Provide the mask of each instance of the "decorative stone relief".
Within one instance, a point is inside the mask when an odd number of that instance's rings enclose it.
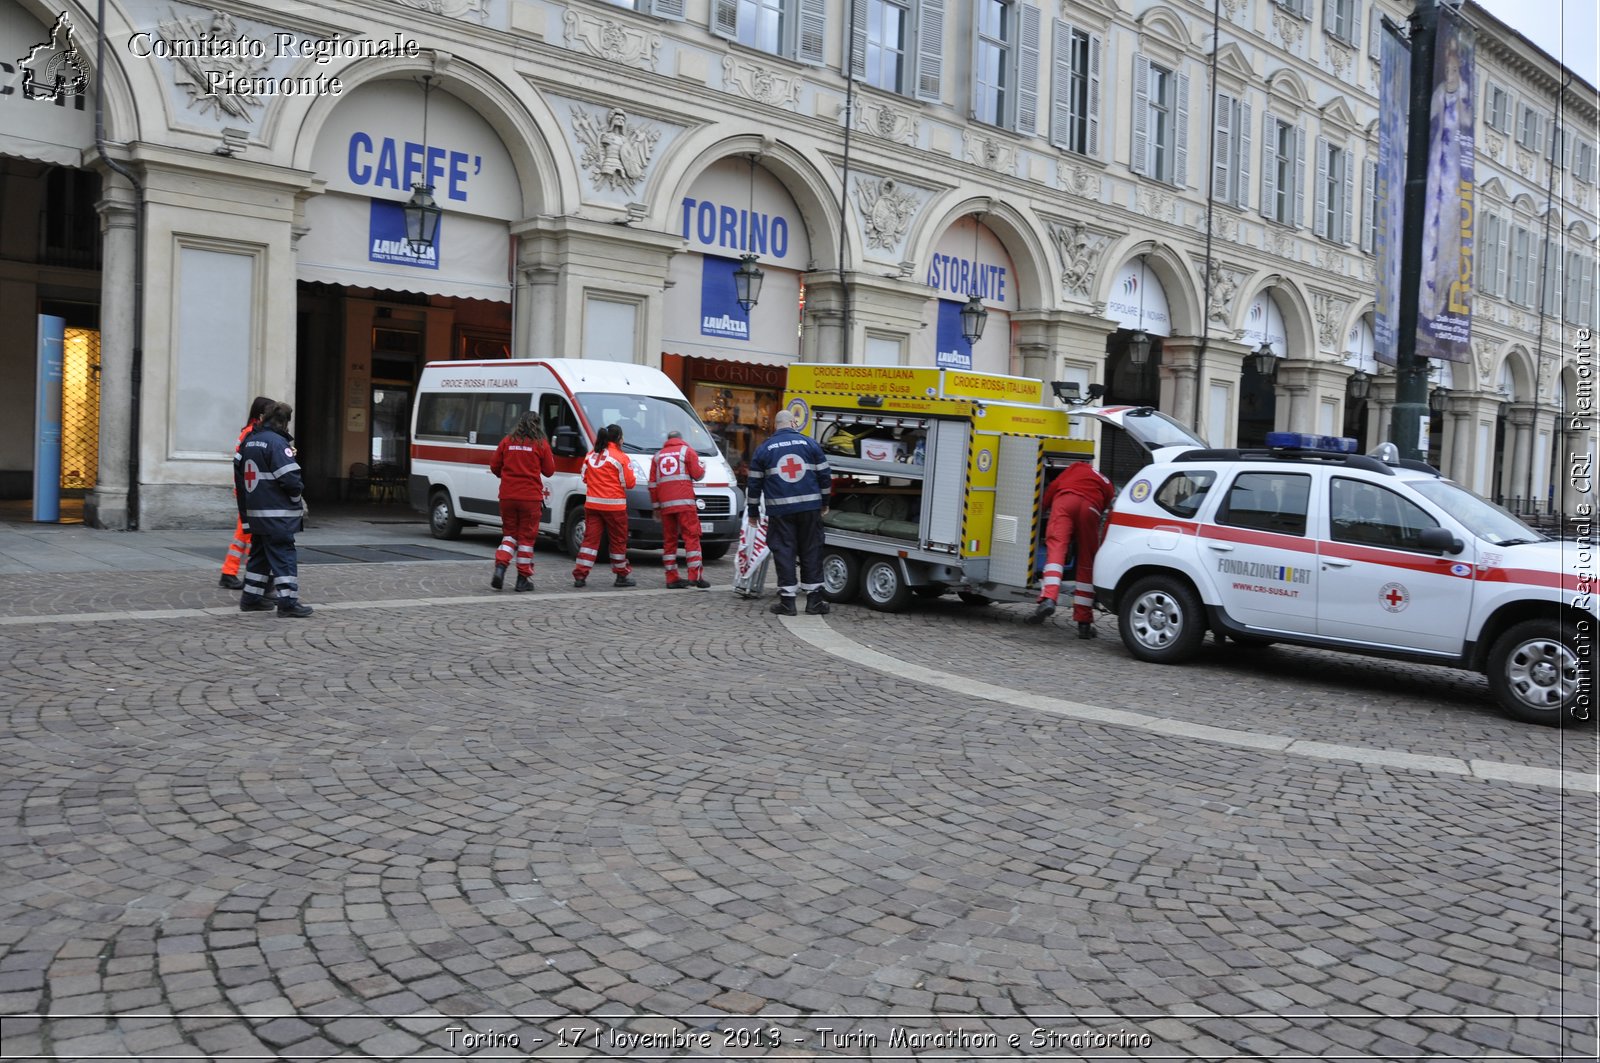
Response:
[[[1275,4],[1271,8],[1272,22],[1277,35],[1286,48],[1290,50],[1296,49],[1302,41],[1305,29],[1305,20],[1288,14],[1280,7]]]
[[[1324,349],[1336,349],[1340,340],[1340,326],[1349,307],[1348,301],[1328,293],[1316,292],[1314,296],[1314,314],[1318,328],[1320,347]]]
[[[1063,264],[1061,279],[1063,292],[1069,296],[1087,298],[1097,270],[1100,256],[1109,242],[1109,237],[1097,233],[1081,222],[1064,225],[1050,225],[1050,232]]]
[[[1064,160],[1058,160],[1057,179],[1061,187],[1070,193],[1086,199],[1099,200],[1101,193],[1101,176],[1091,169],[1081,168]]]
[[[1269,232],[1267,238],[1267,248],[1274,256],[1294,261],[1298,261],[1296,240],[1292,234],[1286,231],[1273,229]]]
[[[856,183],[856,196],[868,248],[893,250],[900,245],[910,221],[920,207],[919,196],[892,178],[871,179],[858,177]]]
[[[158,35],[173,48],[172,62],[175,83],[188,93],[190,106],[201,113],[252,121],[251,108],[262,108],[266,102],[253,90],[227,93],[209,91],[208,71],[220,71],[239,80],[262,76],[269,65],[270,58],[234,54],[213,57],[207,54],[207,45],[213,41],[233,41],[243,35],[231,15],[213,10],[209,19],[194,15],[178,15],[158,22]]]
[[[603,112],[587,110],[574,105],[571,109],[574,132],[582,147],[580,164],[589,174],[596,188],[632,192],[644,175],[661,134],[659,127],[643,122],[628,123],[626,114],[616,107],[604,114],[603,123],[597,123],[596,117]]]
[[[1218,238],[1232,242],[1238,242],[1240,238],[1240,224],[1237,218],[1226,212],[1218,212],[1214,217],[1214,232]]]
[[[1344,80],[1347,76],[1353,56],[1351,49],[1329,37],[1326,44],[1327,54],[1332,70],[1339,79]]]
[[[1222,0],[1222,7],[1227,16],[1230,20],[1236,17],[1240,8],[1244,5],[1245,0]]]
[[[1360,264],[1360,274],[1363,284],[1369,287],[1375,284],[1376,278],[1376,269],[1375,262],[1370,259],[1363,259]]]
[[[1170,220],[1173,204],[1173,197],[1167,193],[1153,188],[1139,188],[1136,197],[1136,209],[1142,214],[1153,219],[1163,221]]]
[[[1325,271],[1344,275],[1347,271],[1347,259],[1344,254],[1334,249],[1320,246],[1315,249],[1315,259],[1317,267]]]
[[[800,78],[774,71],[758,64],[738,61],[731,54],[722,58],[725,83],[728,88],[756,102],[797,111],[801,84]]]
[[[882,139],[914,146],[918,143],[920,132],[920,122],[911,115],[879,102],[867,101],[860,109],[857,121],[857,128]]]
[[[1225,324],[1229,319],[1241,276],[1239,272],[1222,266],[1215,258],[1208,261],[1208,283],[1210,290],[1207,312],[1210,320]]]
[[[1016,152],[1014,147],[986,136],[968,131],[964,133],[965,156],[968,161],[996,172],[1009,174],[1014,173]]]
[[[1503,135],[1491,127],[1486,126],[1483,133],[1483,144],[1486,154],[1498,158],[1504,150],[1505,142]]]
[[[1479,372],[1480,381],[1485,381],[1489,379],[1492,366],[1492,348],[1487,344],[1476,344],[1474,352]]]
[[[1516,169],[1525,176],[1532,177],[1534,173],[1535,160],[1533,153],[1519,145],[1515,153],[1515,161]]]
[[[564,39],[569,48],[585,51],[608,61],[655,71],[662,39],[658,33],[644,31],[589,12],[569,8],[563,13]]]
[[[489,14],[488,7],[488,0],[396,0],[400,5],[408,8],[446,17],[461,19],[474,18],[481,24],[486,22]]]

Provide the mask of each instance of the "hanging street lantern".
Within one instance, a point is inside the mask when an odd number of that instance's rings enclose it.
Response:
[[[757,267],[758,256],[748,253],[741,256],[741,264],[733,273],[737,300],[742,309],[748,313],[758,303],[765,272]]]

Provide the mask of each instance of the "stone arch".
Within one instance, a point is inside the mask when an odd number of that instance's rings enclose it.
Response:
[[[1177,11],[1164,5],[1159,5],[1148,8],[1136,17],[1135,21],[1145,33],[1152,34],[1186,53],[1192,49],[1194,40],[1193,34],[1189,30],[1184,17]]]
[[[544,130],[560,130],[559,122],[538,95],[520,96],[507,87],[509,83],[521,83],[521,79],[502,78],[478,66],[454,58],[436,67],[431,60],[398,58],[356,60],[337,72],[347,92],[367,83],[434,75],[433,90],[448,92],[472,108],[495,132],[512,160],[522,197],[522,217],[529,218],[542,214],[562,215],[579,202],[580,194],[575,163],[570,153],[556,154]],[[335,95],[306,98],[290,97],[294,105],[271,117],[274,124],[294,131],[289,140],[290,166],[310,171],[318,138],[341,98]]]
[[[1129,236],[1111,246],[1101,256],[1102,270],[1097,278],[1093,299],[1100,303],[1109,302],[1116,273],[1129,261],[1142,255],[1146,256],[1146,265],[1161,282],[1167,298],[1173,336],[1198,336],[1203,326],[1201,299],[1201,279],[1195,267],[1185,255],[1168,245],[1149,238],[1140,238]]]
[[[1285,356],[1301,358],[1314,358],[1317,351],[1314,317],[1311,310],[1312,302],[1298,283],[1280,273],[1262,270],[1249,277],[1240,287],[1241,296],[1235,303],[1234,315],[1230,325],[1235,334],[1246,329],[1249,304],[1262,292],[1269,292],[1276,297],[1284,320],[1286,340],[1290,348]]]
[[[1488,383],[1490,390],[1498,390],[1506,369],[1510,370],[1512,389],[1509,401],[1518,403],[1534,401],[1534,373],[1531,355],[1521,342],[1513,342],[1506,345],[1491,374]]]
[[[920,264],[929,263],[938,239],[956,221],[969,215],[982,214],[982,224],[995,234],[1017,268],[1018,310],[1053,309],[1055,283],[1046,240],[1036,227],[1036,219],[1030,214],[1024,214],[1008,203],[990,198],[966,195],[949,201],[944,205],[930,204],[924,208],[908,239],[910,260]]]
[[[650,225],[664,232],[677,233],[680,227],[677,209],[692,184],[710,166],[725,159],[760,155],[759,164],[778,180],[793,199],[806,229],[812,260],[806,267],[812,271],[838,268],[839,233],[838,216],[838,190],[819,161],[788,144],[756,132],[727,136],[725,130],[707,127],[687,137],[676,149],[653,185],[648,218]],[[848,261],[860,262],[859,234],[853,225],[846,232]]]
[[[1275,97],[1281,98],[1299,108],[1312,108],[1312,98],[1303,78],[1291,69],[1283,66],[1266,77],[1269,101]]]

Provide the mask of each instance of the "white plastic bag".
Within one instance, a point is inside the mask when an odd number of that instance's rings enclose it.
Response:
[[[735,555],[735,573],[732,585],[735,593],[746,598],[756,598],[761,596],[770,559],[770,551],[767,544],[768,519],[764,516],[752,526],[747,513],[741,520],[741,529],[739,542]]]

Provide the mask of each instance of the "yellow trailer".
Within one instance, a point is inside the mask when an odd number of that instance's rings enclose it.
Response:
[[[789,367],[785,401],[798,430],[814,437],[827,453],[834,478],[829,511],[825,517],[824,587],[834,601],[850,601],[859,594],[871,608],[896,612],[916,595],[933,596],[953,591],[969,602],[1032,601],[1037,597],[1042,559],[1041,498],[1045,484],[1069,464],[1096,457],[1093,440],[1072,437],[1071,418],[1089,416],[1132,438],[1134,447],[1145,437],[1181,445],[1205,445],[1175,422],[1146,408],[1059,406],[1045,384],[1038,380],[946,369],[797,363]],[[1107,460],[1127,447],[1102,446]]]

